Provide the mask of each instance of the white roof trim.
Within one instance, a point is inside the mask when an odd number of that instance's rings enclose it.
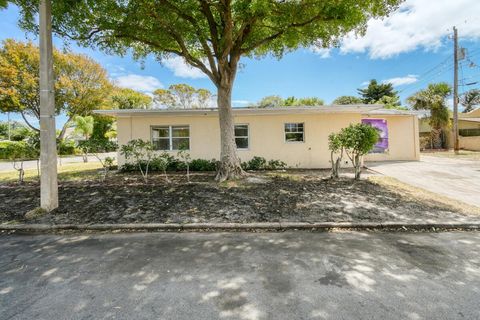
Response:
[[[394,115],[411,115],[411,112],[405,111],[382,109],[383,105],[363,105],[336,105],[312,107],[285,107],[263,108],[233,108],[233,115],[264,115],[287,114],[306,114],[325,113],[329,114],[342,113],[377,114]],[[218,108],[212,108],[208,109],[129,109],[107,110],[95,110],[94,113],[120,117],[165,116],[182,116],[203,115],[205,116],[218,114]]]

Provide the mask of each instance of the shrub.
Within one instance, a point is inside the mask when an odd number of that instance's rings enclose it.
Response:
[[[356,180],[360,179],[361,168],[360,167],[361,161],[363,156],[373,149],[379,138],[379,133],[377,129],[367,124],[358,123],[356,124],[351,124],[347,127],[342,129],[338,135],[339,143],[351,161],[355,171],[355,178]]]
[[[146,183],[148,180],[148,175],[149,167],[151,162],[154,158],[154,153],[153,146],[150,142],[140,139],[130,140],[127,144],[121,146],[121,154],[124,155],[127,163],[129,162],[139,169],[144,180]]]
[[[60,155],[71,155],[75,154],[76,148],[75,142],[72,140],[61,140],[56,143],[58,143],[57,148],[59,156]]]
[[[243,162],[241,167],[245,170],[253,170],[251,171],[260,170],[275,170],[284,169],[287,167],[286,163],[280,160],[269,160],[268,163],[265,158],[257,156],[256,156],[247,162]]]
[[[19,175],[18,181],[22,184],[24,176],[23,161],[26,160],[33,159],[37,159],[37,170],[38,168],[38,164],[39,150],[32,145],[24,141],[4,141],[0,143],[0,159],[10,159],[13,163],[13,168],[18,171]]]
[[[333,178],[338,178],[339,176],[339,171],[341,163],[342,157],[343,159],[344,148],[342,142],[342,138],[340,133],[331,133],[328,138],[329,142],[329,148],[331,152],[330,156],[331,160],[331,165],[332,169],[331,176]]]
[[[216,164],[218,162],[214,159],[210,160],[200,159],[192,159],[190,163],[190,170],[193,171],[216,171]]]
[[[265,158],[256,156],[254,157],[246,163],[246,170],[265,170],[266,168],[267,162]]]
[[[0,159],[18,160],[19,159],[37,159],[39,155],[39,152],[25,141],[0,141]]]
[[[267,169],[270,170],[282,170],[287,168],[287,164],[284,162],[280,160],[270,160],[269,162],[268,160]]]

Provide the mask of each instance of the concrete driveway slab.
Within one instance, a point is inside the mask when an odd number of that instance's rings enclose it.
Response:
[[[433,192],[473,205],[480,207],[480,161],[460,159],[444,158],[422,155],[420,161],[379,162],[370,162],[366,163],[367,167],[381,174],[395,178],[405,183]]]

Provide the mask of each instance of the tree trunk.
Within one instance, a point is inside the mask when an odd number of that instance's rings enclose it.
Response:
[[[431,134],[432,145],[434,149],[440,149],[442,148],[442,144],[441,129],[437,128],[433,128],[432,127]]]
[[[360,180],[361,170],[361,157],[357,154],[354,156],[355,180]]]
[[[241,167],[241,162],[237,154],[234,132],[234,121],[231,103],[231,94],[233,81],[226,85],[222,85],[218,86],[217,102],[218,106],[221,141],[221,147],[220,162],[215,179],[220,182],[226,180],[237,179],[242,177],[246,174]]]

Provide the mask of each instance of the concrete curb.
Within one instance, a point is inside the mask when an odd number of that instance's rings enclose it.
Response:
[[[0,225],[0,231],[14,231],[48,233],[48,232],[71,231],[103,231],[107,232],[120,231],[132,232],[151,231],[167,231],[171,232],[194,231],[206,231],[210,232],[227,231],[271,231],[304,230],[324,231],[335,230],[383,230],[394,231],[423,230],[480,230],[480,221],[473,222],[441,222],[437,223],[427,222],[423,223],[377,222],[276,222],[242,223],[207,223],[167,224],[159,223],[137,224],[60,224],[56,225],[40,224],[24,224]]]

